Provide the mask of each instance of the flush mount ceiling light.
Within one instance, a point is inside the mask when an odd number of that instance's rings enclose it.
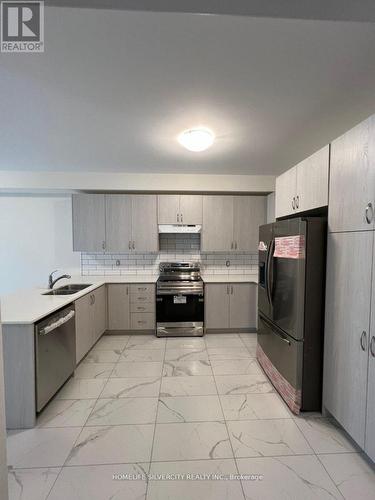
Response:
[[[190,129],[183,131],[178,137],[178,142],[184,147],[190,151],[195,152],[199,152],[203,151],[207,149],[213,144],[215,137],[212,131],[206,128],[198,128]]]

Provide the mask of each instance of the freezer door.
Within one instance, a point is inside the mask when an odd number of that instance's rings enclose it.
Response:
[[[266,318],[259,314],[258,323],[258,341],[263,351],[276,369],[292,386],[297,391],[301,390],[302,386],[303,341],[297,341],[285,334],[274,325]]]
[[[299,218],[276,222],[274,226],[273,239],[271,243],[271,254],[269,258],[269,266],[268,277],[270,293],[271,314],[266,315],[273,323],[287,334],[297,340],[303,339],[304,335],[305,280],[307,224],[305,220]]]
[[[270,298],[269,277],[269,264],[271,245],[273,238],[273,228],[274,224],[268,224],[266,225],[260,226],[259,231],[258,257],[259,259],[259,273],[258,296],[258,308],[265,316],[270,317],[272,314],[272,310]]]

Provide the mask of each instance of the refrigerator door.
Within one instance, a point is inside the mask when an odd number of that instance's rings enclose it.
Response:
[[[273,223],[273,236],[269,259],[268,284],[271,307],[271,314],[265,314],[268,319],[287,334],[296,340],[304,339],[305,278],[306,254],[307,222],[301,218],[297,218]]]
[[[271,245],[273,238],[273,230],[274,224],[268,224],[259,227],[259,242],[258,246],[259,264],[259,273],[258,296],[258,309],[267,317],[271,317],[272,313],[271,301],[270,300],[269,275],[269,264]]]
[[[258,342],[263,351],[276,369],[287,382],[293,387],[295,391],[301,391],[302,383],[303,344],[303,341],[297,341],[285,334],[279,329],[260,314],[258,324]],[[273,382],[277,384],[277,380],[273,380]]]

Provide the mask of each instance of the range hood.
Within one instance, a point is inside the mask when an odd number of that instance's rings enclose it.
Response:
[[[170,233],[178,234],[182,233],[187,234],[193,234],[200,233],[201,231],[202,226],[201,225],[197,225],[165,224],[159,224],[158,227],[159,234],[163,234]]]

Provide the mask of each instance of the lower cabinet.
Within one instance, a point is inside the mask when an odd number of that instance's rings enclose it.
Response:
[[[212,283],[205,285],[205,325],[206,329],[246,329],[248,330],[256,328],[257,310],[257,285],[254,283]]]
[[[106,299],[106,289],[104,285],[99,288],[75,301],[76,319],[76,362],[79,363],[107,328]]]
[[[155,329],[155,284],[110,284],[108,287],[108,330],[151,330]]]

